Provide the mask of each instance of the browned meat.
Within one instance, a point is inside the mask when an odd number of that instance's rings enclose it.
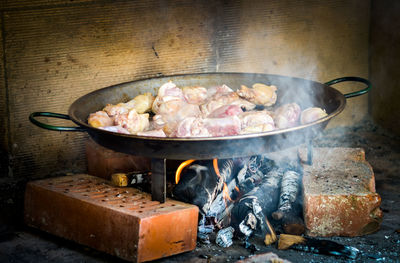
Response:
[[[268,106],[275,104],[277,97],[276,90],[277,90],[276,86],[272,85],[270,86],[263,84],[259,83],[255,83],[251,88],[246,87],[245,85],[241,85],[241,87],[237,92],[239,96],[255,104],[263,105]]]
[[[96,128],[100,127],[111,126],[113,125],[113,119],[109,117],[107,113],[103,111],[98,111],[94,113],[89,114],[88,123],[92,126]]]

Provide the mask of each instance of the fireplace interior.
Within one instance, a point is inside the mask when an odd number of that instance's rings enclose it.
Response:
[[[247,262],[398,262],[400,247],[400,141],[399,74],[400,48],[399,21],[400,4],[395,1],[233,1],[121,1],[82,0],[33,1],[5,1],[0,6],[0,262],[7,262]],[[368,94],[347,100],[345,110],[330,121],[325,130],[310,142],[284,151],[274,151],[259,155],[222,159],[190,160],[155,159],[112,151],[97,144],[84,132],[51,132],[34,126],[27,118],[34,111],[66,113],[72,102],[89,92],[128,81],[169,75],[208,72],[238,72],[274,74],[302,78],[322,83],[339,77],[358,76],[372,81],[372,88]],[[334,85],[343,94],[361,89],[361,85],[352,83]],[[68,120],[44,120],[47,124],[73,126]]]

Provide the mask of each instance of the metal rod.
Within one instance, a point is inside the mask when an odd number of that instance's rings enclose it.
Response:
[[[151,158],[152,181],[151,185],[152,199],[154,201],[158,201],[163,204],[166,200],[166,159],[159,159],[153,158],[152,160]]]

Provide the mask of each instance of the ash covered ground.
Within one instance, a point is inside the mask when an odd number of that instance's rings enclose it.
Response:
[[[376,188],[382,199],[381,209],[385,212],[381,228],[378,232],[366,236],[351,238],[342,237],[324,238],[346,245],[354,246],[362,252],[360,257],[356,260],[351,260],[333,256],[327,256],[292,250],[281,251],[272,246],[265,246],[261,239],[253,239],[252,242],[258,250],[246,249],[239,240],[235,240],[233,245],[228,248],[219,247],[213,242],[207,245],[199,243],[194,251],[155,261],[160,263],[185,262],[235,262],[253,255],[271,252],[277,254],[280,258],[295,262],[400,262],[400,136],[395,136],[376,125],[371,120],[367,119],[354,127],[342,127],[330,129],[326,131],[313,142],[315,147],[359,147],[365,150],[367,160],[374,169],[376,181]],[[2,206],[0,220],[0,262],[125,262],[119,259],[68,241],[25,227],[21,223],[22,212],[20,203],[23,189],[19,183],[12,182],[2,185],[1,202]]]

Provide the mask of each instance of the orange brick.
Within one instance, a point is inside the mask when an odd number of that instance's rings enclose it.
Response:
[[[134,171],[150,171],[151,167],[151,163],[149,158],[138,156],[131,155],[113,151],[104,147],[103,147],[96,143],[91,139],[89,139],[86,144],[86,154],[88,170],[88,174],[110,180],[112,174],[117,173],[126,173]]]
[[[304,165],[303,189],[304,193],[304,218],[307,230],[307,234],[311,236],[358,236],[368,234],[378,230],[382,219],[382,212],[379,207],[381,203],[381,198],[375,191],[375,180],[373,171],[370,165],[365,159],[365,154],[363,150],[358,148],[315,148],[313,156],[313,166]],[[306,152],[303,148],[299,154],[303,158]]]
[[[25,199],[25,221],[28,225],[110,254],[129,261],[140,262],[152,260],[192,250],[196,247],[198,207],[169,199],[163,204],[151,200],[151,196],[133,188],[121,188],[110,186],[106,180],[83,174],[47,179],[31,182],[27,184]]]

